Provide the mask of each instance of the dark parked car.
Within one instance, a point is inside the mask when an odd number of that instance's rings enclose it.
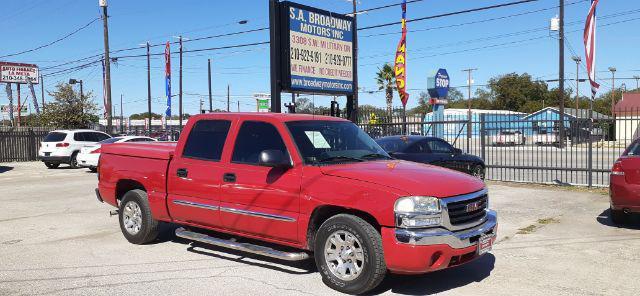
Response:
[[[484,180],[485,172],[485,166],[483,160],[477,156],[463,153],[460,149],[454,147],[447,142],[439,138],[434,137],[416,136],[390,136],[376,139],[376,142],[394,158],[411,161],[440,166],[460,171],[473,175]]]

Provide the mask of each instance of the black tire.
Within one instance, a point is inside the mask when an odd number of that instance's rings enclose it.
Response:
[[[476,165],[472,167],[471,174],[472,175],[479,178],[479,179],[484,180],[485,178],[485,168],[481,165]]]
[[[74,152],[73,153],[70,157],[69,163],[70,167],[74,169],[78,168],[77,157],[78,151]]]
[[[159,222],[153,218],[148,203],[147,193],[145,191],[138,189],[127,191],[123,197],[119,207],[119,222],[121,230],[125,238],[132,244],[145,244],[153,241],[157,238],[159,231],[158,232]],[[130,204],[132,207],[135,205],[140,208],[139,227],[138,231],[129,231],[125,226],[125,211]]]
[[[618,210],[610,209],[610,218],[613,223],[619,225],[623,225],[629,223],[629,215],[625,213],[621,210]]]
[[[92,173],[96,173],[97,171],[97,167],[89,167],[89,169]]]
[[[345,214],[339,214],[330,218],[321,225],[316,235],[314,246],[314,251],[315,261],[324,283],[331,288],[343,293],[354,294],[360,294],[365,293],[373,289],[379,285],[385,277],[387,270],[384,258],[381,236],[379,232],[370,224],[364,220],[356,216]],[[326,259],[325,252],[325,246],[330,237],[338,231],[352,234],[361,244],[363,262],[360,273],[357,277],[348,281],[343,280],[333,274]]]
[[[44,162],[45,166],[49,169],[54,169],[58,168],[60,164],[58,163],[56,163]]]

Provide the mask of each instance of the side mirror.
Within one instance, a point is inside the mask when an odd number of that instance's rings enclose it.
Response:
[[[279,150],[263,150],[259,156],[259,165],[268,167],[281,168],[290,168],[291,166],[290,160]]]
[[[462,154],[462,150],[458,148],[454,148],[453,151],[454,154],[457,155]]]

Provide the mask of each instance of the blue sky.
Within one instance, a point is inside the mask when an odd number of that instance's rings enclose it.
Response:
[[[415,106],[418,93],[426,89],[427,76],[440,67],[448,69],[452,86],[466,86],[465,68],[479,68],[474,73],[474,89],[483,85],[492,77],[510,72],[527,73],[539,79],[557,79],[558,67],[558,41],[548,33],[549,19],[558,13],[558,0],[541,0],[536,2],[503,8],[430,20],[408,23],[407,56],[407,75],[410,98],[409,107]],[[148,40],[151,44],[177,40],[173,36],[182,34],[186,39],[264,27],[268,25],[268,0],[204,1],[189,0],[177,1],[142,1],[109,0],[110,45],[112,50],[139,46]],[[239,100],[241,112],[255,110],[255,100],[250,96],[255,92],[269,92],[269,51],[268,44],[237,49],[188,53],[184,55],[184,108],[186,113],[196,113],[201,98],[207,103],[207,58],[213,59],[214,108],[226,108],[226,86],[230,85],[233,111]],[[88,23],[101,14],[97,0],[26,0],[4,2],[0,14],[0,56],[36,47],[57,39]],[[636,46],[640,41],[637,28],[640,24],[640,1],[618,0],[601,0],[599,7],[598,50],[598,78],[603,80],[601,92],[610,89],[610,74],[606,70],[610,65],[618,68],[617,77],[640,75],[640,60]],[[96,21],[75,35],[54,45],[31,53],[0,59],[5,61],[37,63],[46,74],[78,64],[51,69],[44,68],[101,53],[103,49],[101,21]],[[399,36],[399,26],[359,31],[359,82],[364,91],[377,91],[374,78],[377,68],[385,62],[392,62]],[[112,67],[112,91],[115,104],[119,104],[119,96],[123,95],[125,114],[146,112],[146,58],[121,58]],[[583,0],[566,0],[566,77],[575,77],[575,63],[571,60],[572,50],[583,57],[582,28],[590,2]],[[508,2],[510,0],[486,0],[464,1],[428,0],[408,5],[408,19]],[[95,65],[69,73],[45,76],[45,89],[52,89],[55,84],[73,78],[85,80],[85,90],[94,92],[96,102],[102,102],[101,65]],[[268,41],[268,30],[243,35],[188,42],[183,46],[187,50]],[[151,59],[153,111],[159,113],[165,108],[163,56],[156,56]],[[359,27],[398,21],[401,13],[399,6],[359,15]],[[296,2],[346,14],[352,8],[349,0],[300,0]],[[380,92],[368,93],[360,93],[360,104],[385,105],[384,94]],[[359,10],[399,2],[400,0],[358,0]],[[178,74],[177,46],[172,46],[173,92],[178,92]],[[111,56],[145,54],[145,48],[116,53]],[[330,98],[315,96],[315,104],[328,105]],[[8,104],[3,86],[0,92],[0,104]],[[635,89],[635,80],[625,80],[628,86]],[[579,91],[585,93],[589,90],[584,82]],[[174,100],[173,114],[177,114],[177,96]],[[163,47],[154,47],[152,53],[162,52]],[[574,82],[567,82],[567,88],[575,88]],[[585,69],[581,65],[580,76],[585,77]],[[22,90],[23,97],[29,92],[25,86]],[[401,105],[395,93],[395,105]],[[345,98],[338,99],[345,107]],[[247,20],[247,24],[238,24],[242,20]]]

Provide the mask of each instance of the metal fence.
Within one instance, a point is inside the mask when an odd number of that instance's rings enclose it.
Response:
[[[568,109],[563,122],[554,108],[547,108],[535,113],[516,116],[510,115],[486,113],[473,113],[470,121],[467,114],[447,115],[437,121],[425,120],[408,122],[405,128],[403,123],[377,123],[363,122],[358,125],[374,138],[394,135],[409,134],[440,137],[465,152],[479,156],[484,160],[486,167],[486,179],[493,180],[553,184],[608,186],[608,178],[611,166],[629,144],[640,135],[640,110],[617,110],[616,116],[612,117],[594,112],[592,121],[587,110]]]
[[[41,140],[53,129],[48,128],[32,127],[0,127],[0,162],[33,161],[37,160],[37,154]]]

